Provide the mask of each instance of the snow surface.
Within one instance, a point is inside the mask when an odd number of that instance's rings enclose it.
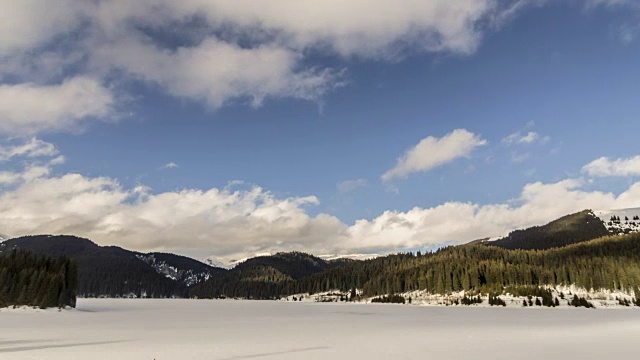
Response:
[[[615,291],[604,289],[597,290],[581,288],[574,285],[567,286],[563,285],[543,287],[550,291],[554,300],[558,300],[558,307],[573,307],[569,302],[576,296],[583,298],[596,308],[625,308],[632,305],[621,305],[620,300],[625,300],[632,304],[636,296],[632,289],[625,291]],[[480,295],[483,301],[481,304],[461,305],[460,302],[465,295],[464,291],[445,294],[435,294],[422,290],[418,290],[397,294],[405,298],[407,305],[434,306],[458,306],[491,307],[488,301],[488,293]],[[280,299],[282,301],[319,302],[323,303],[332,302],[337,303],[344,302],[350,298],[350,291],[345,292],[335,289],[330,291],[314,293],[300,293],[287,296]],[[517,296],[510,294],[502,294],[497,296],[504,301],[506,307],[522,308],[524,300],[535,302],[537,297]],[[364,297],[362,289],[357,289],[356,293],[358,296],[355,302],[369,304],[375,297]],[[465,294],[471,297],[477,296],[474,292]]]
[[[601,310],[583,309],[439,307],[260,301],[151,299],[79,299],[76,310],[0,309],[0,359],[137,359],[212,359],[368,359],[529,359],[556,358],[597,359],[637,355],[637,338],[640,334],[640,309]]]

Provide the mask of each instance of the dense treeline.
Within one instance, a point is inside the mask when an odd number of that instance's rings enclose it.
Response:
[[[293,292],[317,292],[335,288],[345,291],[353,286],[364,290],[364,294],[369,296],[419,290],[426,290],[433,293],[445,293],[459,291],[501,292],[508,286],[576,285],[580,287],[598,289],[630,290],[640,285],[640,233],[621,236],[612,236],[555,249],[543,250],[511,250],[488,246],[461,246],[444,248],[436,252],[420,256],[409,254],[396,255],[364,262],[303,279],[294,285]]]
[[[199,297],[213,297],[224,296],[266,299],[299,293],[317,293],[336,289],[346,292],[353,288],[363,289],[363,296],[374,296],[420,290],[441,294],[465,290],[486,293],[501,293],[508,287],[535,287],[547,285],[573,285],[590,289],[632,290],[640,286],[640,233],[620,236],[611,236],[558,248],[543,250],[511,250],[493,246],[469,245],[444,248],[432,253],[422,254],[397,254],[366,261],[350,263],[343,267],[304,277],[296,280],[276,272],[253,281],[248,278],[233,283],[233,288],[224,282],[214,280],[206,283],[193,293]]]
[[[78,287],[78,294],[83,297],[126,297],[130,296],[156,298],[186,297],[188,293],[187,287],[156,272],[145,263],[135,258],[119,256],[108,256],[92,257],[78,256],[76,258],[79,264]]]
[[[43,308],[52,307],[63,307],[68,306],[75,307],[76,302],[77,268],[75,262],[65,257],[55,259],[43,256],[37,256],[25,251],[13,251],[0,257],[0,307],[25,305]]]
[[[354,261],[348,260],[327,261],[309,254],[298,252],[280,253],[269,256],[261,256],[249,259],[241,263],[232,270],[222,276],[212,278],[205,283],[195,288],[190,294],[195,297],[213,298],[226,297],[239,297],[253,299],[273,299],[279,297],[299,279],[324,272],[328,270],[335,269],[354,263]]]

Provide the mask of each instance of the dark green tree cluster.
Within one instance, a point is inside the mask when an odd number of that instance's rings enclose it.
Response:
[[[556,297],[555,299],[552,291],[548,289],[537,286],[510,286],[504,289],[505,294],[506,293],[512,294],[516,296],[525,297],[525,296],[529,299],[535,297],[541,299],[541,306],[554,307],[559,305],[559,301]]]
[[[594,308],[593,304],[592,304],[583,297],[580,297],[576,295],[575,294],[572,300],[571,299],[570,305],[575,307],[579,307]]]
[[[489,305],[494,306],[506,306],[506,302],[497,295],[495,294],[489,294],[488,299],[488,301]]]
[[[55,259],[43,256],[35,256],[28,252],[14,250],[0,257],[0,307],[25,305],[43,308],[68,306],[75,307],[76,301],[77,271],[75,262],[64,257]]]
[[[372,303],[396,303],[405,304],[406,300],[403,296],[395,294],[391,294],[393,295],[386,296],[376,297],[371,300]]]
[[[479,304],[483,303],[483,300],[481,296],[480,295],[467,297],[466,293],[460,301],[460,304],[464,305],[468,305]]]
[[[618,301],[619,305],[628,307],[632,305],[633,301],[629,301],[628,299],[624,298],[619,298]]]

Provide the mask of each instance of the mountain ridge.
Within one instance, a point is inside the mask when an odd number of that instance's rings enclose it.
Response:
[[[9,239],[0,244],[0,253],[11,249],[26,250],[38,255],[45,255],[53,257],[66,256],[77,261],[78,267],[78,295],[86,297],[98,297],[102,296],[121,297],[135,296],[140,297],[188,297],[188,288],[226,270],[214,268],[189,258],[172,254],[153,253],[145,254],[113,246],[100,246],[88,239],[70,235],[36,235]]]

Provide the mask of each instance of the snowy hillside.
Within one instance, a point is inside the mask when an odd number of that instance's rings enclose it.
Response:
[[[355,260],[368,260],[376,258],[380,256],[379,254],[341,254],[343,255],[337,254],[326,254],[324,255],[320,255],[317,257],[321,258],[326,261],[338,260],[342,259]]]
[[[212,276],[211,271],[196,271],[192,269],[180,269],[169,264],[165,261],[158,259],[155,254],[138,254],[136,257],[148,264],[159,273],[175,281],[179,281],[189,287],[207,280]]]
[[[595,215],[601,219],[609,231],[616,234],[636,232],[640,232],[640,208],[631,208],[627,209],[607,210],[595,211]]]

